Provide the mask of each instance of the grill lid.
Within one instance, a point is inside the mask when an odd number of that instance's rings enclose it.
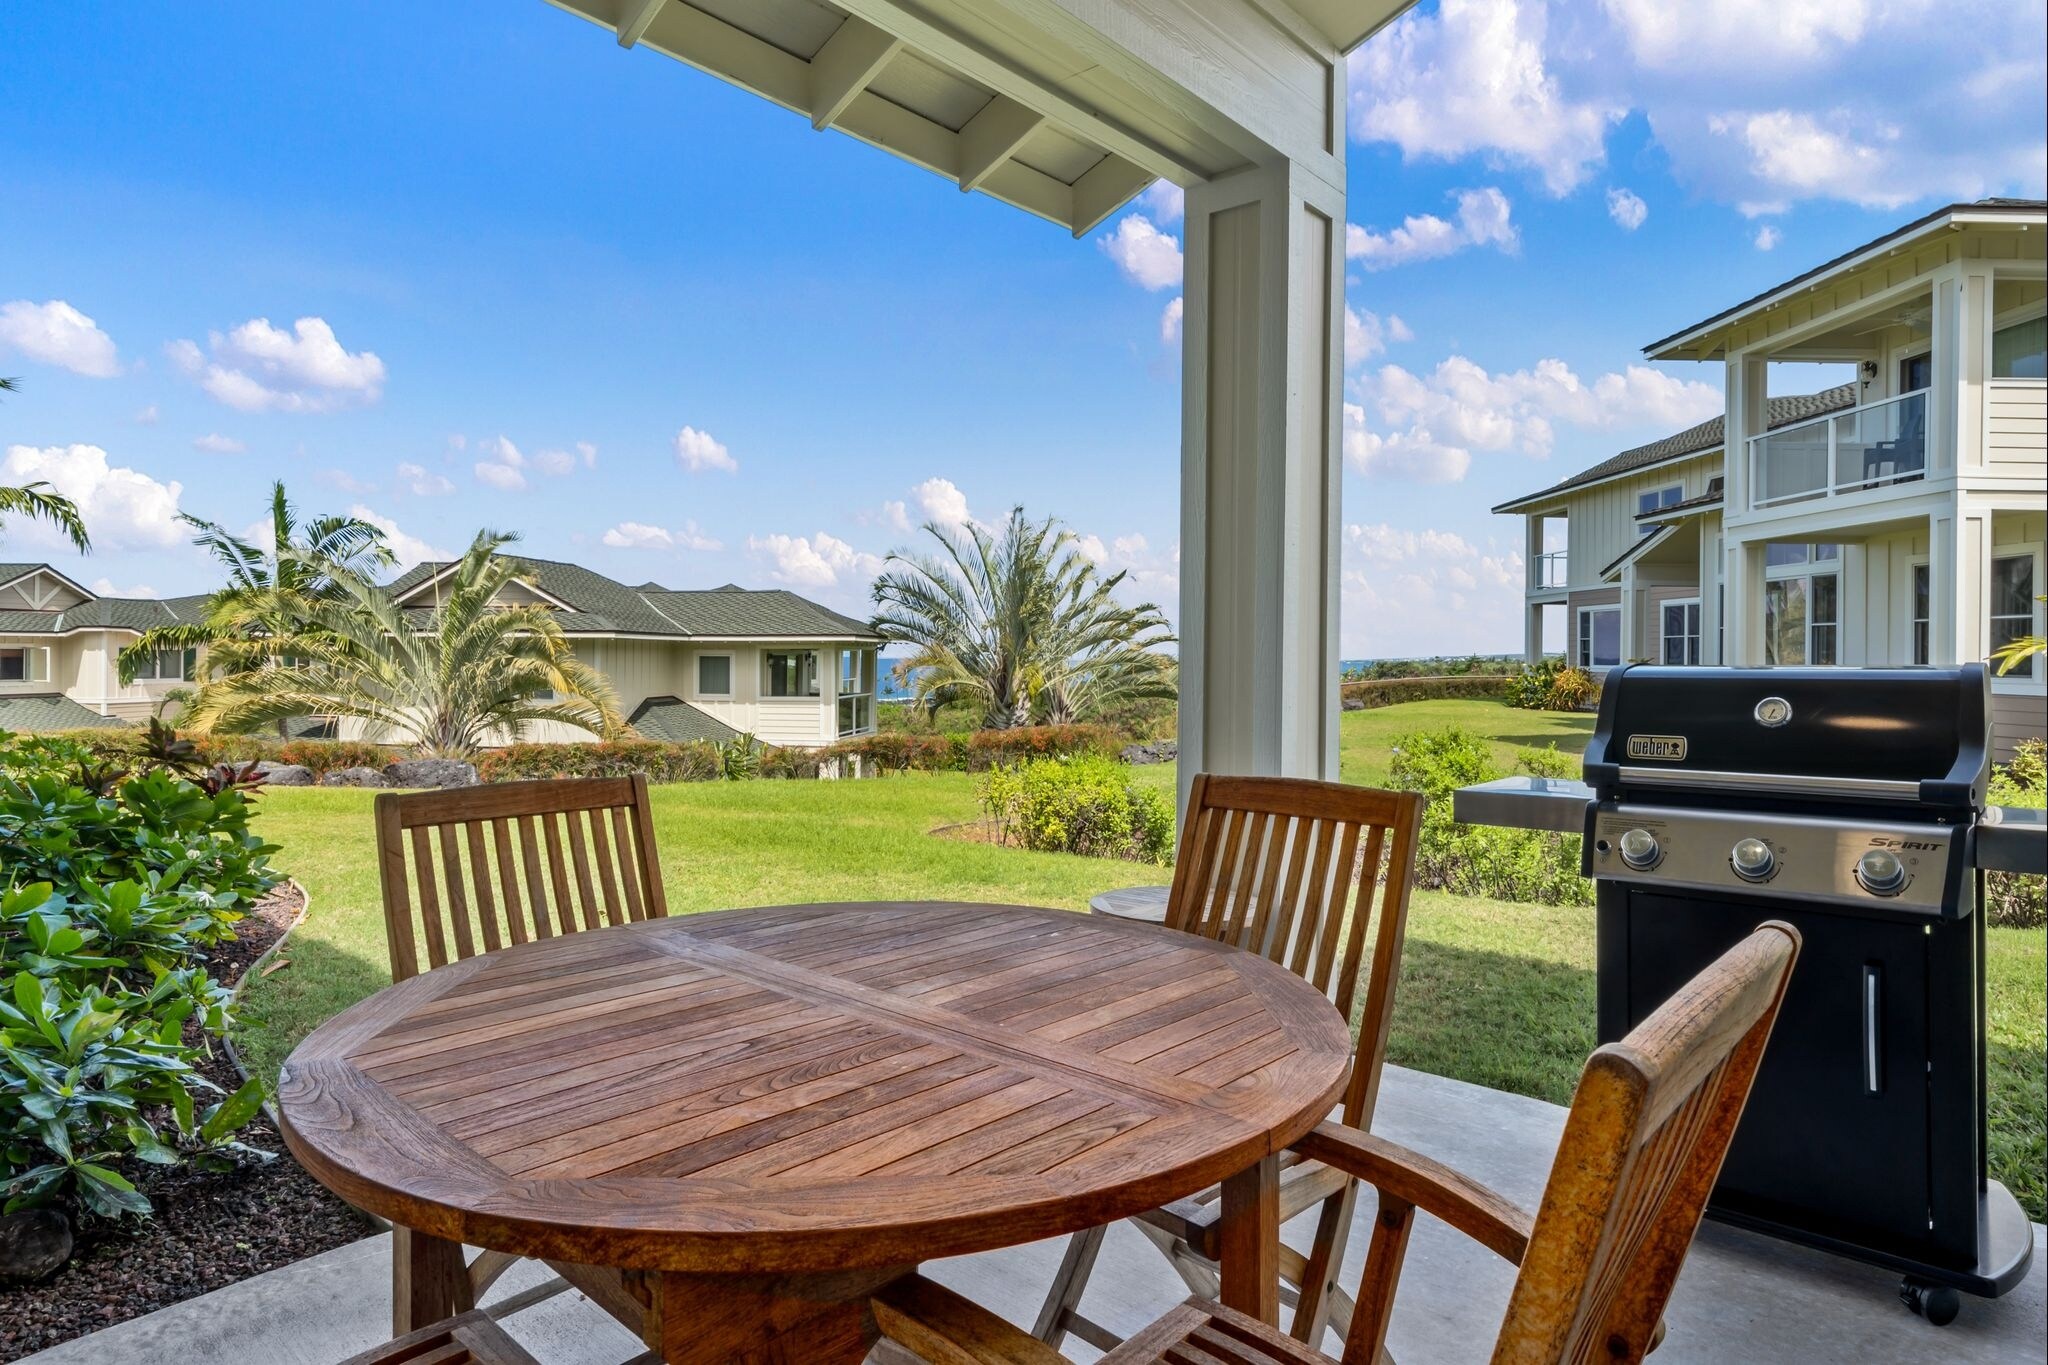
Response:
[[[1595,734],[1585,753],[1585,777],[1603,799],[1619,798],[1625,791],[1740,791],[1791,798],[1905,802],[1970,811],[1981,808],[1988,776],[1988,673],[1981,663],[1954,668],[1733,668],[1622,666],[1606,675]]]

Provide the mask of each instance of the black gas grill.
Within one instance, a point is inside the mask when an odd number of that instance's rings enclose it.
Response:
[[[1714,1217],[1902,1271],[1907,1302],[1938,1322],[1954,1316],[1957,1291],[1996,1296],[2021,1281],[2032,1249],[2029,1224],[2008,1190],[1986,1177],[1984,941],[1972,847],[1988,775],[1986,671],[1974,665],[1958,669],[1743,669],[1627,667],[1608,673],[1584,773],[1595,799],[1587,808],[1584,871],[1598,881],[1598,1034],[1616,1040],[1763,918],[1783,918],[1801,930],[1805,943],[1757,1082],[1709,1209]]]

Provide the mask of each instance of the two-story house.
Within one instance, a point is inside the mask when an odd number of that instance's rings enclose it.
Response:
[[[1526,518],[1526,653],[1540,656],[1547,622],[1560,627],[1568,659],[1595,670],[1634,660],[1679,664],[1913,665],[1979,660],[2019,636],[2042,633],[2043,547],[2048,528],[2048,203],[1990,199],[1941,209],[1645,348],[1651,360],[1721,361],[1725,370],[1726,416],[1615,457],[1493,510]],[[2048,669],[2040,658],[1993,682],[1999,749],[2042,731]],[[1800,396],[1771,396],[1768,385],[1801,362],[1853,366],[1850,383]]]
[[[44,563],[0,564],[0,730],[31,733],[145,720],[174,689],[189,685],[195,664],[190,651],[168,651],[146,662],[132,683],[122,684],[116,662],[119,653],[149,627],[197,621],[206,598],[140,599],[100,596]]]

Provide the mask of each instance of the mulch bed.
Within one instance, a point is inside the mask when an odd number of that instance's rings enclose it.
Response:
[[[292,1160],[271,1120],[261,1115],[242,1132],[241,1141],[278,1155],[268,1162],[246,1157],[232,1170],[212,1173],[141,1166],[129,1171],[156,1207],[153,1218],[120,1226],[97,1221],[77,1230],[78,1248],[71,1261],[46,1280],[31,1285],[0,1288],[0,1361],[13,1361],[44,1348],[358,1240],[377,1230],[366,1217],[331,1194]],[[297,887],[287,884],[276,889],[237,927],[238,941],[215,951],[209,965],[216,979],[233,981],[284,933],[304,903]],[[220,1049],[201,1068],[214,1083],[231,1092],[242,1080]]]

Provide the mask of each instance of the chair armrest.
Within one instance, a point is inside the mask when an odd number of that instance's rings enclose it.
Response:
[[[885,1286],[870,1299],[870,1307],[882,1336],[934,1365],[1071,1365],[1063,1355],[988,1310],[922,1276],[912,1274]]]
[[[1293,1145],[1295,1151],[1338,1169],[1439,1218],[1518,1266],[1526,1251],[1531,1228],[1530,1215],[1498,1193],[1440,1163],[1368,1133],[1326,1121]]]

